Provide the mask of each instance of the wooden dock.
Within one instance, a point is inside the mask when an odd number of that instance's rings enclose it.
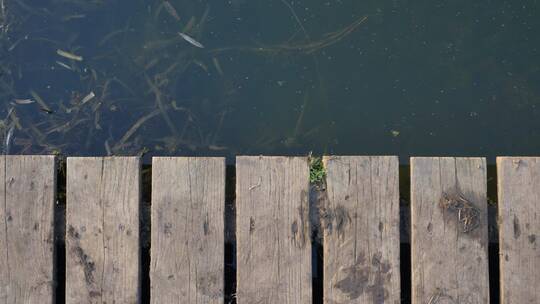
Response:
[[[490,304],[490,283],[488,241],[487,167],[485,158],[411,157],[410,186],[410,276],[403,277],[400,249],[400,179],[398,158],[391,156],[325,156],[326,183],[322,202],[314,207],[310,202],[309,163],[306,157],[241,156],[236,158],[235,196],[236,284],[234,295],[236,303],[313,303],[312,258],[314,214],[321,230],[323,254],[322,304],[349,303],[401,303],[403,281],[410,282],[411,302],[417,304]],[[58,265],[55,243],[55,209],[57,205],[57,169],[55,156],[0,156],[0,195],[4,196],[0,206],[0,303],[56,303],[58,286],[65,286],[65,303],[141,303],[144,276],[150,277],[150,303],[225,303],[225,234],[228,223],[225,216],[226,167],[224,158],[184,157],[157,157],[153,159],[151,181],[151,241],[149,273],[144,273],[141,263],[141,159],[134,157],[67,157],[65,237],[65,265]],[[540,157],[501,157],[497,159],[499,281],[497,285],[501,303],[539,304],[540,297]],[[58,280],[59,269],[64,269],[65,280]]]

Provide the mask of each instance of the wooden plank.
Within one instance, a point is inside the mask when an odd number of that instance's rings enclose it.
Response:
[[[349,303],[400,303],[400,247],[399,224],[399,173],[397,157],[341,157],[331,156],[324,158],[327,175],[327,187],[328,203],[320,211],[324,233],[324,303],[330,304]]]
[[[54,156],[0,156],[0,167],[3,172],[0,176],[0,194],[4,200],[0,204],[0,303],[54,303],[54,211],[56,188],[56,169]]]
[[[237,303],[277,303],[312,303],[311,270],[311,252],[308,196],[309,184],[309,171],[307,157],[259,157],[243,156],[236,159],[237,170],[236,197],[237,215],[236,220],[237,242]]]
[[[487,244],[487,232],[486,163],[484,158],[426,158],[411,158],[411,219],[412,290],[413,303],[421,304],[430,303],[489,303],[489,289]]]
[[[153,158],[152,177],[152,216],[151,259],[151,303],[224,303],[223,289],[224,285],[224,219],[225,195],[225,158],[215,158],[159,157]]]
[[[497,157],[499,201],[498,199],[499,220],[500,272],[500,296],[503,304],[525,304],[540,303],[540,247],[539,243],[540,231],[540,158],[536,157]]]
[[[140,189],[140,159],[136,157],[120,157],[88,158],[76,157],[67,159],[66,260],[66,303],[139,303],[140,273],[139,225]]]

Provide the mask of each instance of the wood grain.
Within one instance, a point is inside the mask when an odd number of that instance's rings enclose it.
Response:
[[[0,194],[3,200],[0,204],[0,303],[54,303],[54,211],[56,188],[56,172],[54,156],[0,156],[0,165]]]
[[[411,158],[411,217],[412,292],[413,303],[419,304],[432,303],[489,303],[489,281],[488,277],[487,238],[486,161],[482,158],[420,158]]]
[[[501,157],[497,159],[498,181],[499,239],[500,253],[500,283],[501,299],[503,304],[525,304],[540,303],[540,240],[540,157]]]
[[[224,217],[225,195],[225,158],[209,158],[159,157],[153,158],[152,177],[152,230],[151,253],[151,303],[224,303]]]
[[[323,207],[320,213],[324,230],[324,303],[330,304],[353,303],[400,303],[400,249],[399,226],[399,173],[397,157],[341,157],[332,156],[324,158],[327,175],[327,185],[328,205]]]
[[[236,187],[237,199],[237,220],[236,224],[237,238],[237,304],[265,303],[269,304],[294,303],[312,303],[311,268],[311,252],[308,196],[309,186],[309,171],[307,157],[261,157],[243,156],[236,159],[237,181]]]
[[[89,158],[73,157],[67,159],[66,260],[66,303],[139,303],[140,283],[139,215],[140,201],[140,159],[136,157],[119,157]]]

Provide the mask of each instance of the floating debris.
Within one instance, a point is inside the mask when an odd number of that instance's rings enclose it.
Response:
[[[108,142],[108,141],[107,139],[104,143],[105,151],[106,149],[107,156],[111,156],[112,155],[112,151],[110,146]]]
[[[305,54],[311,54],[321,50],[338,42],[345,38],[355,30],[363,23],[367,21],[368,17],[364,16],[347,26],[338,31],[327,33],[322,35],[323,39],[316,41],[312,41],[308,38],[308,42],[288,43],[269,46],[236,46],[219,48],[211,50],[210,53],[214,54],[229,51],[246,51],[250,52],[272,54],[294,52],[299,52]]]
[[[146,71],[157,65],[159,62],[159,58],[154,58],[144,66],[144,70]]]
[[[204,32],[204,29],[205,25],[206,25],[210,10],[210,6],[208,5],[207,4],[205,10],[198,23],[196,26],[198,34]],[[185,30],[184,32],[186,32]]]
[[[72,14],[74,15],[69,15],[62,18],[62,21],[67,22],[65,21],[69,21],[75,19],[81,19],[86,17],[86,15],[84,14]]]
[[[126,143],[129,139],[145,122],[154,117],[160,114],[161,114],[161,109],[157,109],[153,111],[138,119],[136,123],[130,128],[113,148],[115,150],[117,149]]]
[[[5,155],[9,154],[11,143],[13,136],[14,130],[14,126],[15,125],[11,126],[5,138],[3,150],[3,154]]]
[[[226,151],[231,154],[236,148],[228,146],[226,139],[220,140],[230,108],[234,108],[241,85],[234,77],[224,77],[231,57],[219,53],[229,50],[250,51],[271,57],[293,53],[301,55],[312,53],[344,39],[363,20],[329,33],[313,33],[318,39],[310,39],[294,10],[291,0],[282,0],[291,11],[298,23],[297,30],[290,38],[271,45],[260,44],[223,46],[219,49],[211,49],[209,27],[211,23],[210,4],[202,13],[199,6],[181,5],[181,1],[159,0],[151,3],[133,3],[142,14],[134,20],[131,14],[115,15],[114,28],[109,28],[98,37],[89,37],[80,31],[81,21],[95,18],[95,0],[90,5],[82,0],[67,9],[58,1],[59,7],[52,6],[32,12],[33,8],[28,6],[28,11],[32,17],[54,22],[36,37],[17,35],[15,40],[6,39],[4,52],[26,48],[27,39],[41,43],[51,50],[53,57],[39,66],[12,65],[0,67],[0,87],[7,106],[21,111],[10,115],[10,124],[5,123],[1,131],[3,142],[11,125],[16,126],[11,141],[11,152],[46,153],[60,149],[66,153],[80,153],[77,149],[100,150],[108,155],[119,154],[136,154],[145,146],[170,153],[193,151]],[[306,136],[314,138],[319,131],[302,119],[308,114],[310,97],[306,95],[292,135],[283,140],[282,133],[269,130],[257,142],[266,141],[265,148],[271,145],[299,145],[307,141]],[[176,89],[177,80],[187,78],[194,72],[205,77],[197,80],[211,82],[212,91],[192,94]],[[17,83],[27,78],[25,73],[32,72],[35,68],[46,69],[42,76],[47,82],[35,85],[31,95],[26,91],[18,91]],[[96,49],[84,49],[85,39],[92,39]],[[278,78],[276,86],[287,86],[287,81]],[[314,90],[309,95],[313,98],[319,98]],[[221,101],[214,105],[213,99]],[[303,31],[305,38],[299,38]],[[71,72],[62,72],[65,68]],[[56,16],[53,21],[49,16]]]
[[[56,63],[60,66],[69,70],[73,70],[71,66],[67,65],[67,64],[60,61],[56,61]]]
[[[98,46],[101,46],[106,43],[106,42],[119,35],[127,32],[131,32],[135,31],[131,28],[127,27],[128,28],[125,28],[113,31],[108,34],[104,36],[98,44]]]
[[[172,106],[174,110],[185,111],[186,111],[188,110],[184,107],[178,106],[176,100],[173,100],[171,103]]]
[[[223,76],[224,74],[220,64],[217,58],[215,57],[212,58],[212,59],[214,66],[220,75]]]
[[[208,73],[208,67],[202,62],[198,60],[193,60],[193,63],[198,66],[207,73]]]
[[[76,55],[72,53],[68,52],[58,49],[56,51],[58,55],[72,60],[78,61],[82,61],[83,59],[83,57]]]
[[[8,52],[10,52],[14,50],[19,44],[20,43],[24,40],[28,40],[29,35],[25,35],[25,36],[16,41],[15,43],[8,48]]]
[[[228,149],[228,148],[224,146],[212,145],[208,145],[208,149],[214,151],[224,151]]]
[[[44,112],[48,114],[53,114],[54,112],[52,110],[44,108],[40,108],[40,111]]]
[[[8,113],[6,117],[6,121],[10,117],[16,127],[20,130],[22,128],[19,121],[18,117],[16,116],[15,109],[16,108],[12,107],[8,110]]]
[[[169,1],[165,1],[164,0],[163,5],[168,13],[175,19],[178,21],[180,21],[180,18],[176,10]]]
[[[83,98],[81,102],[81,105],[83,105],[95,97],[95,96],[94,92],[91,92]]]
[[[184,27],[182,31],[184,32],[188,32],[192,29],[195,24],[196,20],[194,16],[193,15]]]
[[[200,48],[204,48],[204,46],[199,42],[187,35],[183,33],[179,32],[178,34],[185,40],[189,43],[196,47]]]
[[[21,105],[25,105],[35,103],[35,100],[29,99],[15,99],[15,103]]]
[[[51,109],[44,101],[34,90],[30,90],[30,94],[36,101],[41,107],[41,109],[40,110],[49,114],[52,114],[53,112]]]

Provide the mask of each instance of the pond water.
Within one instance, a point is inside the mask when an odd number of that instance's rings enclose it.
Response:
[[[0,0],[0,114],[4,153],[19,154],[58,153],[64,155],[174,155],[305,154],[311,151],[318,154],[392,154],[401,156],[403,162],[410,155],[454,155],[487,156],[492,161],[495,155],[540,154],[540,4],[537,0],[521,1],[458,0],[454,1],[238,0],[223,1],[187,0]]]

